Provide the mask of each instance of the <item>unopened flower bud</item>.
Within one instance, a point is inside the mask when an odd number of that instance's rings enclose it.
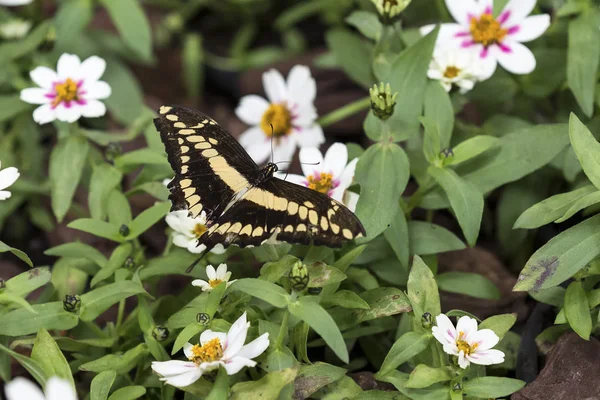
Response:
[[[314,295],[319,295],[322,291],[323,288],[321,287],[309,287],[307,291],[308,291],[309,294]]]
[[[411,2],[411,0],[371,0],[375,5],[377,9],[380,16],[381,21],[386,24],[392,24],[399,15]]]
[[[422,326],[427,329],[431,328],[433,324],[432,317],[432,316],[429,312],[425,312],[422,316],[421,318]]]
[[[293,266],[290,275],[290,282],[293,290],[299,292],[305,289],[309,281],[309,276],[307,267],[301,261],[297,261]]]
[[[105,152],[105,158],[110,162],[114,161],[114,160],[122,154],[122,148],[120,144],[118,143],[112,142],[107,145]]]
[[[175,12],[171,13],[165,17],[164,21],[164,25],[169,31],[174,32],[180,32],[184,26],[184,22],[182,17],[179,13]]]
[[[390,84],[384,85],[384,83],[380,83],[379,86],[375,84],[373,88],[369,89],[371,101],[371,108],[375,116],[383,120],[387,119],[393,115],[396,100],[398,93],[392,94]]]
[[[73,313],[77,313],[79,310],[81,306],[81,300],[79,296],[77,295],[67,295],[69,294],[65,295],[65,299],[63,302],[63,307],[65,311]]]
[[[207,325],[210,320],[210,316],[206,313],[198,313],[196,316],[196,318],[197,322],[203,325]]]
[[[452,390],[456,392],[458,392],[462,391],[462,387],[460,383],[456,382],[458,383],[456,383],[452,386]]]
[[[124,265],[125,268],[130,269],[130,270],[134,268],[136,264],[134,259],[132,256],[128,256],[125,260]]]
[[[6,286],[5,280],[1,278],[0,279],[0,289],[4,289]]]
[[[152,332],[152,334],[153,338],[157,340],[158,342],[162,342],[166,340],[169,336],[169,331],[167,327],[160,325],[156,325],[158,326],[155,326]]]
[[[119,228],[119,232],[121,236],[125,237],[129,235],[130,234],[130,230],[128,226],[125,224],[124,224]]]

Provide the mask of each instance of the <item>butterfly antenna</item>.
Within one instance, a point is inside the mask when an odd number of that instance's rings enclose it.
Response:
[[[185,271],[187,273],[191,273],[195,266],[201,261],[204,256],[203,254],[202,256],[195,260]]]

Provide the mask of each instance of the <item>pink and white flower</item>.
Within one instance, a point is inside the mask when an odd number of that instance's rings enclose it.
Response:
[[[348,154],[347,147],[341,143],[335,143],[327,150],[325,157],[317,147],[307,147],[300,150],[299,156],[302,167],[303,175],[288,174],[287,179],[285,173],[278,172],[277,177],[309,188],[328,195],[332,198],[345,204],[350,210],[354,211],[359,197],[355,192],[346,191],[352,183],[358,159],[356,158],[348,163]]]
[[[456,328],[445,314],[441,314],[436,317],[436,322],[437,326],[432,327],[432,334],[443,346],[443,350],[448,354],[458,357],[458,363],[461,368],[465,369],[472,363],[482,365],[487,365],[498,364],[504,362],[504,353],[499,350],[491,349],[499,342],[499,338],[491,329],[484,329],[478,330],[477,321],[467,316],[463,316],[458,320]]]
[[[438,46],[449,46],[476,51],[482,63],[483,77],[487,79],[493,75],[498,63],[509,72],[516,74],[529,74],[535,69],[536,61],[532,52],[522,44],[538,38],[546,31],[550,24],[550,16],[546,14],[529,16],[536,4],[536,0],[509,0],[505,7],[498,17],[493,16],[493,0],[446,0],[446,4],[456,23],[442,24],[438,39]],[[434,29],[434,25],[429,25],[421,28],[421,33],[426,34]]]
[[[11,197],[11,192],[6,189],[10,186],[15,183],[15,181],[19,178],[20,174],[17,168],[13,167],[10,167],[0,171],[0,200],[5,200]],[[1,168],[1,162],[0,165]]]
[[[77,400],[77,395],[75,390],[73,387],[67,380],[53,376],[46,382],[45,395],[37,385],[27,379],[20,377],[16,377],[5,385],[5,391],[7,400]]]
[[[187,387],[196,381],[205,373],[219,368],[224,367],[228,375],[234,375],[245,367],[253,367],[257,365],[253,359],[262,354],[269,346],[269,334],[265,333],[250,343],[244,345],[250,325],[245,314],[235,321],[227,333],[217,332],[206,330],[200,336],[200,345],[193,345],[187,342],[183,349],[188,361],[173,360],[164,362],[152,362],[152,369],[161,376],[161,380],[176,387]]]
[[[111,93],[111,87],[105,82],[99,80],[106,68],[106,63],[101,57],[93,56],[81,62],[78,56],[64,53],[58,60],[56,72],[50,68],[41,66],[30,72],[31,78],[40,88],[28,88],[21,91],[21,100],[31,104],[41,104],[33,113],[34,120],[41,125],[56,120],[72,123],[82,117],[100,117],[106,113],[106,105],[99,100],[108,98]]]
[[[206,270],[205,270],[208,280],[197,279],[192,281],[192,285],[199,287],[204,291],[211,291],[223,282],[226,282],[226,287],[228,287],[237,280],[230,280],[232,272],[227,270],[227,265],[223,263],[218,266],[217,270],[211,265],[207,265]]]
[[[269,159],[271,155],[271,145],[273,145],[273,161],[290,161],[297,147],[320,146],[325,140],[322,129],[316,122],[317,114],[313,104],[316,96],[316,83],[308,67],[296,65],[290,71],[286,82],[279,71],[272,69],[264,73],[262,77],[264,87],[268,100],[256,95],[247,95],[242,98],[235,114],[245,123],[252,126],[241,135],[240,142],[252,158],[259,164]]]
[[[206,246],[202,244],[198,244],[198,240],[208,229],[206,225],[207,221],[205,212],[203,211],[196,218],[192,218],[189,214],[188,210],[177,210],[169,213],[165,218],[168,225],[173,229],[172,238],[173,242],[176,246],[185,248],[190,252],[195,254],[205,252]],[[225,248],[220,244],[218,244],[210,251],[216,254],[224,254]]]
[[[444,48],[437,48],[434,52],[433,57],[428,70],[428,76],[430,79],[439,80],[441,84],[448,93],[454,86],[458,87],[461,93],[465,93],[471,90],[482,75],[481,65],[478,61],[477,56],[474,52],[453,48],[448,47]]]

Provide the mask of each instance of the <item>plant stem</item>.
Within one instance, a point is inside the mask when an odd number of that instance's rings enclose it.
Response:
[[[419,187],[417,191],[410,197],[408,204],[405,211],[407,216],[409,216],[413,209],[419,205],[421,201],[424,196],[431,188],[431,181],[428,177]]]
[[[367,97],[360,99],[339,108],[323,116],[317,120],[317,123],[323,127],[326,127],[346,118],[354,114],[370,107],[370,97]]]
[[[274,348],[279,350],[281,349],[283,344],[283,340],[288,329],[288,327],[289,311],[285,310],[280,329],[278,336],[277,336]]]

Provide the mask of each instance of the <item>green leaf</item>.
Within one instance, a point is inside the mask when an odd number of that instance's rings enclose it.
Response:
[[[107,67],[102,79],[110,85],[112,90],[111,96],[104,100],[108,109],[115,118],[120,122],[126,125],[133,123],[142,113],[144,109],[143,96],[142,90],[140,84],[130,70],[116,58],[107,58]],[[118,2],[121,0],[109,0],[113,2]],[[130,2],[135,0],[126,0]]]
[[[438,158],[440,154],[441,150],[440,137],[440,133],[438,125],[432,119],[425,117],[420,117],[419,120],[424,128],[423,151],[424,155],[426,159],[429,163],[434,163]]]
[[[418,364],[411,373],[405,386],[409,388],[424,388],[436,383],[450,381],[454,376],[448,368],[433,368],[423,364]]]
[[[130,49],[140,55],[144,61],[152,60],[152,52],[151,33],[150,26],[143,9],[137,1],[133,0],[101,0],[101,2],[107,10],[112,20],[124,41]]]
[[[95,287],[99,283],[108,278],[112,276],[116,270],[123,266],[127,258],[132,252],[132,245],[127,242],[120,245],[114,250],[109,259],[95,275],[90,283],[91,287]]]
[[[360,296],[354,292],[347,290],[340,290],[332,295],[325,297],[322,301],[324,306],[329,307],[333,306],[337,306],[350,309],[370,309],[369,304],[364,300]]]
[[[424,113],[425,117],[433,122],[437,127],[439,134],[439,143],[442,149],[449,147],[454,125],[454,109],[448,92],[435,79],[427,83],[424,104]]]
[[[101,267],[105,265],[107,261],[106,257],[102,253],[92,246],[83,243],[74,242],[68,243],[51,248],[45,251],[44,254],[52,256],[62,257],[83,258],[91,260]]]
[[[108,201],[110,192],[121,183],[122,175],[120,171],[108,164],[103,163],[94,166],[90,182],[90,189],[88,199],[88,204],[91,217],[95,219],[102,220],[106,218]]]
[[[600,189],[600,145],[589,130],[577,117],[574,113],[571,112],[569,124],[569,132],[571,143],[585,173],[595,187]]]
[[[140,344],[122,354],[110,354],[89,362],[82,364],[79,368],[79,370],[84,371],[96,372],[98,373],[106,371],[116,371],[117,374],[121,375],[126,374],[138,365],[138,363],[144,359],[148,354],[148,350],[145,344]]]
[[[277,285],[263,280],[250,278],[245,278],[243,279],[239,279],[230,286],[229,291],[241,291],[252,296],[260,299],[276,307],[283,308],[290,302],[290,296],[284,289]]]
[[[418,255],[413,258],[413,264],[408,278],[407,287],[408,297],[412,306],[415,316],[419,318],[428,311],[433,318],[441,314],[441,309],[437,283],[431,270]]]
[[[453,150],[454,155],[450,162],[446,165],[458,165],[479,155],[495,147],[499,143],[499,139],[493,136],[479,135],[468,139],[458,144]]]
[[[127,172],[144,165],[155,165],[170,166],[167,159],[164,154],[149,148],[143,148],[126,153],[118,157],[115,161],[115,166],[121,170]]]
[[[370,39],[377,40],[381,34],[382,26],[377,15],[371,12],[359,10],[355,10],[345,20],[349,25],[353,26],[359,30],[361,34]]]
[[[398,202],[408,182],[409,176],[409,165],[407,156],[402,148],[392,143],[385,145],[378,143],[368,148],[358,161],[354,179],[361,185],[361,193],[356,210],[356,214],[363,224],[366,231],[367,240],[374,238],[384,231],[399,209]]]
[[[294,398],[307,399],[314,393],[323,387],[337,381],[345,376],[346,370],[332,365],[321,362],[318,362],[302,366],[299,373],[294,382],[295,390]]]
[[[171,355],[175,354],[181,349],[182,349],[185,344],[190,341],[190,339],[205,329],[205,327],[195,322],[188,325],[180,332],[175,341],[172,348]],[[167,323],[167,327],[171,328],[171,324]],[[186,320],[189,321],[189,319]]]
[[[75,390],[73,374],[65,357],[54,340],[50,335],[47,330],[41,328],[38,333],[33,346],[31,354],[31,358],[36,361],[37,361],[44,371],[46,376],[51,377],[56,376],[68,381]]]
[[[600,191],[596,191],[596,192],[585,195],[572,204],[570,208],[566,211],[564,215],[556,220],[555,223],[560,223],[565,221],[583,209],[594,205],[600,203]]]
[[[408,269],[409,263],[409,236],[408,227],[404,211],[400,209],[392,220],[389,228],[384,231],[384,235],[401,264],[404,268]]]
[[[294,367],[275,372],[272,372],[267,374],[259,380],[236,383],[231,389],[229,400],[254,400],[277,399],[279,395],[286,385],[293,383],[298,371],[298,367]]]
[[[309,280],[308,287],[323,287],[327,285],[335,284],[341,282],[346,279],[346,275],[336,268],[328,265],[322,262],[316,262],[307,266],[309,276]]]
[[[522,213],[514,224],[514,228],[529,229],[534,229],[556,220],[562,216],[580,199],[591,193],[594,193],[598,190],[592,185],[587,185],[579,189],[564,193],[552,196],[534,205]]]
[[[553,287],[536,291],[533,290],[528,292],[530,296],[536,300],[536,301],[562,308],[564,304],[564,298],[566,290],[559,286]]]
[[[581,337],[586,340],[589,340],[592,329],[592,322],[588,300],[586,293],[580,281],[574,281],[569,284],[566,291],[564,302],[564,308],[566,319],[573,330]]]
[[[338,64],[351,79],[364,87],[368,87],[372,85],[374,79],[371,72],[370,62],[371,56],[371,48],[370,44],[365,42],[362,38],[346,29],[337,28],[328,31],[325,37],[328,47],[334,54]]]
[[[20,95],[2,95],[0,98],[0,122],[2,122],[13,119],[14,117],[30,108],[30,105],[20,100]],[[0,45],[0,56],[2,52],[2,47]],[[3,60],[0,57],[0,66]]]
[[[479,377],[467,381],[463,381],[463,391],[469,396],[480,398],[493,398],[504,397],[516,392],[525,386],[525,382],[516,379],[496,377]]]
[[[442,227],[428,222],[418,221],[409,221],[408,227],[410,242],[410,253],[413,254],[423,255],[436,254],[444,252],[463,249],[466,247],[462,241],[456,237],[453,233]]]
[[[51,273],[48,267],[38,267],[22,273],[6,281],[6,289],[12,293],[24,297],[35,290],[50,282],[51,278]]]
[[[108,202],[111,206],[107,209],[109,223],[116,226],[129,225],[132,221],[132,215],[130,206],[127,198],[119,189],[114,189],[109,193]]]
[[[4,44],[0,46],[0,65],[2,68],[11,61],[31,53],[46,39],[51,27],[53,27],[52,21],[48,20],[41,23],[28,35],[24,38],[20,40],[11,42],[4,42]],[[18,99],[17,103],[25,104]],[[0,112],[0,120],[2,120]],[[0,110],[4,109],[1,106]]]
[[[165,217],[168,213],[171,207],[171,201],[160,202],[145,210],[137,216],[134,219],[129,225],[130,232],[126,239],[129,240],[136,238],[147,230],[156,223]]]
[[[598,20],[595,13],[591,12],[587,12],[574,19],[569,22],[568,31],[567,79],[568,84],[582,110],[588,117],[592,116],[594,109],[594,94],[596,86],[598,68],[600,57],[600,41],[598,41]]]
[[[102,372],[95,376],[91,383],[90,392],[90,400],[107,400],[110,390],[116,378],[116,371],[112,370]]]
[[[56,41],[55,50],[59,53],[65,52],[74,47],[74,46],[93,16],[92,0],[69,0],[61,3],[58,11],[55,17]]]
[[[81,137],[72,135],[60,140],[53,150],[50,157],[49,174],[51,185],[51,197],[52,209],[58,221],[62,222],[71,205],[74,194],[82,174],[87,158],[89,147],[87,140]]]
[[[110,396],[108,400],[132,400],[137,399],[141,397],[146,394],[146,389],[142,386],[127,386],[117,390]]]
[[[119,233],[119,229],[120,227],[101,220],[96,220],[89,218],[80,218],[69,223],[66,227],[79,230],[101,237],[114,241],[121,242],[125,240]]]
[[[399,92],[393,115],[389,118],[388,123],[394,126],[392,135],[394,141],[400,141],[417,135],[419,131],[418,117],[421,115],[427,87],[427,74],[439,28],[435,30],[404,51],[394,61],[387,77],[379,77],[381,81],[390,83],[392,92]],[[352,57],[356,60],[356,54],[351,51]]]
[[[462,294],[478,298],[484,299],[499,300],[501,296],[499,289],[487,278],[479,274],[454,271],[440,274],[435,278],[440,289],[449,292]]]
[[[81,308],[78,316],[84,321],[92,321],[114,304],[128,297],[142,293],[146,293],[143,287],[140,283],[132,281],[119,281],[99,288],[86,293],[81,296]]]
[[[320,335],[327,344],[333,351],[343,362],[348,363],[349,361],[348,351],[341,333],[336,323],[330,315],[317,303],[310,297],[302,297],[297,301],[289,304],[288,309],[292,315],[304,321],[316,332]]]
[[[502,340],[507,333],[517,320],[517,315],[513,313],[514,314],[505,314],[497,315],[490,317],[486,319],[480,323],[478,329],[491,329]]]
[[[27,255],[27,254],[20,250],[9,246],[3,242],[1,240],[0,242],[0,253],[9,252],[16,256],[23,261],[33,268],[33,264],[31,260]]]
[[[203,63],[205,58],[204,54],[202,38],[198,33],[188,33],[185,37],[182,54],[182,65],[184,80],[188,94],[192,98],[199,98],[202,92],[204,80],[204,68]]]
[[[448,197],[453,211],[470,246],[475,246],[478,237],[483,213],[484,203],[483,194],[472,184],[460,178],[453,170],[431,166],[427,171],[443,189]]]
[[[75,314],[64,311],[62,302],[52,302],[32,305],[34,312],[22,308],[0,315],[0,335],[11,336],[22,336],[36,333],[42,328],[49,330],[68,330],[76,326],[79,320]]]
[[[600,215],[596,215],[560,233],[549,241],[532,255],[523,269],[513,290],[520,291],[538,290],[556,286],[572,276],[600,254],[600,247],[596,245],[600,239]]]
[[[400,290],[396,288],[378,288],[369,290],[360,294],[360,297],[369,305],[369,309],[355,310],[352,316],[352,325],[371,320],[412,311],[411,305],[406,295]]]
[[[334,263],[334,267],[338,269],[343,272],[347,270],[347,269],[360,255],[364,251],[367,246],[362,244],[361,246],[357,246],[345,254],[341,257]]]
[[[224,367],[220,367],[214,384],[209,394],[206,398],[206,400],[219,400],[228,398],[229,386],[229,381],[227,372]]]
[[[30,312],[35,313],[35,311],[32,307],[26,300],[19,296],[8,291],[4,291],[6,292],[0,293],[0,304],[14,304],[30,311]]]
[[[45,375],[44,371],[41,365],[36,361],[28,357],[22,355],[0,344],[0,351],[5,353],[9,355],[13,358],[30,373],[33,378],[42,386],[45,386],[46,381],[49,377]]]
[[[387,355],[377,375],[378,377],[383,376],[394,370],[409,360],[423,351],[427,348],[433,336],[429,333],[407,332],[398,339],[393,345]]]

